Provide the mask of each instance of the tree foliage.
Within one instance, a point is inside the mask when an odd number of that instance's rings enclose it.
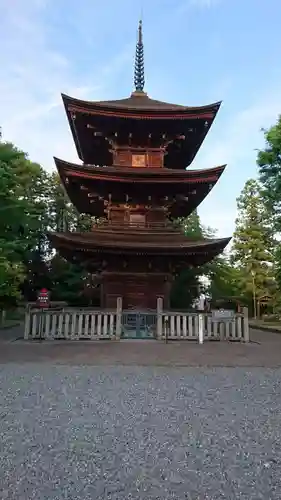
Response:
[[[273,237],[272,226],[269,219],[267,209],[261,191],[261,187],[258,181],[250,179],[246,183],[237,201],[238,215],[233,239],[232,256],[232,261],[240,271],[240,286],[243,293],[260,296],[270,293],[273,283]]]
[[[28,159],[27,155],[11,144],[0,142],[0,233],[1,301],[6,304],[13,301],[19,297],[20,291],[19,287],[23,282],[27,274],[27,267],[31,261],[32,252],[40,247],[42,230],[45,223],[44,217],[45,213],[44,198],[42,189],[42,182],[46,179],[46,175],[42,168]]]
[[[276,283],[280,294],[281,290],[281,246],[280,242],[281,222],[281,116],[279,116],[276,124],[267,130],[263,130],[264,134],[265,144],[264,149],[259,151],[257,157],[257,162],[262,189],[262,193],[273,228],[276,239],[275,243],[274,264]]]
[[[281,115],[276,124],[267,130],[263,130],[265,141],[265,145],[264,149],[259,151],[257,157],[257,164],[259,168],[260,179],[263,191],[263,196],[272,220],[276,231],[281,232]]]
[[[187,309],[191,307],[195,299],[199,296],[201,287],[202,287],[200,279],[203,275],[209,274],[209,269],[206,265],[199,268],[186,268],[175,279],[171,292],[171,307],[174,309]],[[215,231],[203,225],[202,224],[198,213],[196,209],[189,217],[178,219],[177,222],[182,228],[185,234],[189,239],[196,240],[200,240],[204,238],[209,238],[214,235]]]
[[[219,256],[210,263],[208,267],[208,277],[210,281],[208,291],[214,303],[223,300],[227,301],[231,300],[235,301],[241,299],[241,285],[242,275],[241,270],[232,264],[227,256]]]
[[[53,252],[49,247],[47,235],[48,231],[86,230],[90,229],[92,222],[91,217],[84,214],[80,215],[69,201],[57,174],[49,174],[43,170],[41,166],[30,161],[25,153],[17,149],[13,144],[0,142],[0,307],[10,306],[22,296],[27,300],[35,301],[38,291],[44,287],[52,291],[54,297],[63,300],[71,299],[69,289],[73,296],[80,296],[87,274],[58,256],[53,257]]]

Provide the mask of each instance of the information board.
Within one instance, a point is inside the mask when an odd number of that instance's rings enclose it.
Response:
[[[235,312],[232,310],[220,309],[218,310],[213,310],[212,313],[212,320],[215,321],[221,322],[226,321],[233,321],[235,317]]]

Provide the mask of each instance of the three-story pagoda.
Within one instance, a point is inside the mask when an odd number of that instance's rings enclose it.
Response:
[[[89,102],[72,98],[66,95],[62,96],[69,123],[78,154],[82,164],[73,164],[54,158],[61,179],[70,199],[80,213],[87,213],[104,221],[99,224],[93,224],[92,232],[84,233],[74,232],[54,233],[50,235],[53,244],[63,257],[80,264],[91,273],[99,273],[101,284],[101,307],[115,308],[117,297],[123,297],[123,308],[156,308],[157,298],[162,296],[165,308],[169,307],[170,290],[174,276],[186,267],[203,265],[223,251],[231,238],[194,241],[187,238],[181,229],[173,224],[173,219],[190,215],[204,199],[223,173],[225,166],[204,170],[186,170],[193,160],[214,120],[220,106],[219,102],[207,106],[191,107],[172,104],[151,99],[144,91],[144,76],[142,26],[140,21],[135,62],[135,90],[129,98],[112,101]]]

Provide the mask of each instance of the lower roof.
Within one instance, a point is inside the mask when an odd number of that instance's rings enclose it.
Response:
[[[72,233],[50,233],[49,236],[54,246],[58,249],[62,247],[66,247],[81,251],[92,252],[100,252],[104,250],[114,253],[126,252],[133,253],[143,250],[149,253],[172,254],[177,255],[214,252],[218,253],[222,252],[232,238],[210,239],[195,241],[187,238],[182,231],[178,231],[172,230],[163,232],[147,230],[146,231],[138,228],[121,231],[103,230],[97,229],[89,233],[80,233],[76,232]]]

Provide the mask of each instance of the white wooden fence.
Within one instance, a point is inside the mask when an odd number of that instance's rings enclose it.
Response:
[[[122,332],[122,300],[118,298],[117,309],[112,311],[92,310],[83,310],[66,308],[59,311],[53,310],[42,311],[37,309],[31,309],[26,312],[24,336],[26,340],[38,339],[53,340],[99,340],[106,339],[119,340]],[[249,330],[247,308],[240,314],[235,314],[232,319],[225,319],[221,321],[215,321],[212,314],[202,313],[190,313],[163,311],[159,306],[155,312],[157,316],[155,336],[158,340],[197,340],[200,344],[207,340],[232,340],[244,342],[249,342]]]
[[[88,311],[84,312],[80,310],[69,310],[58,311],[46,310],[47,311],[31,310],[26,313],[24,339],[31,339],[60,340],[91,340],[114,339],[120,328],[120,320],[116,311],[106,312],[108,311]]]
[[[158,324],[158,338],[169,340],[197,340],[201,343],[205,340],[229,340],[245,342],[249,342],[249,328],[246,307],[243,313],[234,315],[232,319],[228,319],[220,321],[214,321],[212,314],[202,313],[203,314],[189,313],[182,313],[162,312],[160,320]]]

